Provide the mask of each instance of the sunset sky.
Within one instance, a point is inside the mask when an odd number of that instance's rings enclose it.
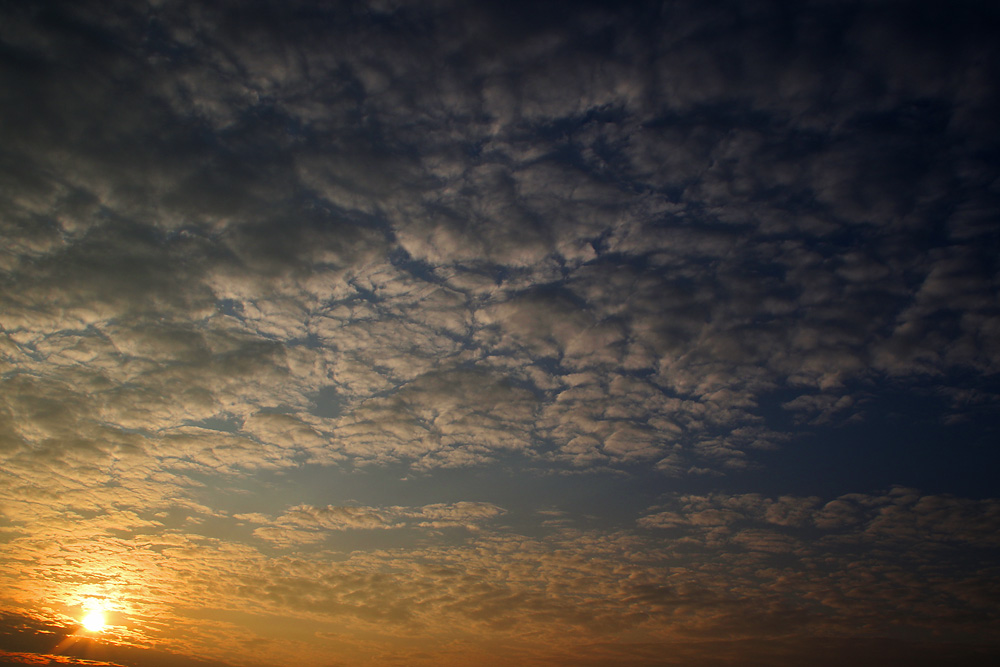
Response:
[[[134,0],[0,1],[0,665],[78,665],[134,667],[654,667],[997,665],[1000,656],[1000,6],[992,1],[603,2]]]

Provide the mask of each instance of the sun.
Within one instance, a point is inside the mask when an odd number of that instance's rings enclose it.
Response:
[[[82,624],[85,629],[90,632],[102,632],[106,627],[106,621],[104,612],[100,610],[91,610],[86,613],[82,620]]]
[[[82,616],[80,623],[84,631],[91,633],[99,633],[108,631],[110,626],[108,624],[107,614],[109,610],[113,609],[115,605],[105,596],[90,596],[84,598],[80,603],[82,610]]]

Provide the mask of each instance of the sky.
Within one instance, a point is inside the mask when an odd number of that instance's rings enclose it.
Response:
[[[574,666],[996,665],[1000,647],[1000,9],[990,1],[606,2],[353,1],[0,0],[0,664],[133,667]]]

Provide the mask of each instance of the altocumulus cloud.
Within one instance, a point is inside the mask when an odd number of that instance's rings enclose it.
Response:
[[[106,660],[144,664],[140,647],[241,664],[420,663],[563,664],[796,664],[817,653],[862,665],[883,655],[995,657],[997,486],[982,473],[997,463],[1000,351],[998,146],[1000,110],[996,9],[982,2],[616,3],[183,2],[159,1],[0,4],[0,540],[0,598],[14,663],[54,651],[31,638],[70,633],[81,608],[99,598],[113,616],[106,646],[133,647]]]

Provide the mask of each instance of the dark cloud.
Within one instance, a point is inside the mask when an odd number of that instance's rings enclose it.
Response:
[[[78,629],[51,623],[41,622],[31,616],[6,612],[0,618],[0,634],[5,648],[0,650],[0,664],[13,666],[32,665],[74,665],[98,667],[121,667],[125,665],[141,664],[156,667],[176,664],[180,667],[225,667],[229,662],[207,661],[172,653],[133,646],[115,645],[75,634]]]

